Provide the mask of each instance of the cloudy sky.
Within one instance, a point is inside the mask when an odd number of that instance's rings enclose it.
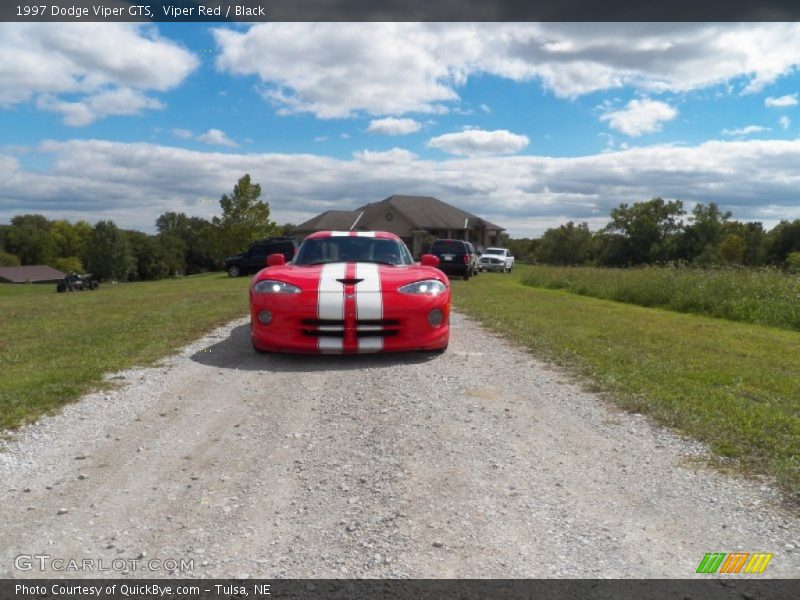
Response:
[[[800,218],[800,24],[546,24],[270,23],[252,24],[0,23],[0,223],[16,214],[36,212],[52,218],[114,220],[120,226],[153,232],[155,219],[168,209],[208,218],[219,212],[218,200],[246,172],[261,184],[275,221],[298,223],[325,210],[351,208],[395,194],[432,195],[504,225],[513,237],[531,236],[572,219],[603,227],[611,207],[659,196],[686,202],[717,202],[742,220],[760,220],[770,227],[779,220]]]

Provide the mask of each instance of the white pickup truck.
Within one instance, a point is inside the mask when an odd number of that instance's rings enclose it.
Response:
[[[494,270],[504,272],[511,272],[514,265],[514,258],[508,249],[502,248],[495,248],[491,247],[485,249],[479,260],[479,271],[485,271]]]

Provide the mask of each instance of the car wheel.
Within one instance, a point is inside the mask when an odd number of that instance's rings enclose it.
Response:
[[[464,275],[463,278],[465,281],[470,279],[470,272],[471,271],[467,270]]]
[[[57,286],[57,293],[64,293],[66,290],[66,285],[63,283],[58,283]]]
[[[255,353],[260,354],[268,354],[269,352],[270,351],[257,347],[254,343],[252,346]]]
[[[229,276],[232,277],[236,277],[240,276],[241,272],[239,268],[239,267],[234,265],[234,266],[229,267],[228,272]]]
[[[92,280],[89,286],[91,290],[95,290],[99,289],[99,282],[95,281],[97,280]]]

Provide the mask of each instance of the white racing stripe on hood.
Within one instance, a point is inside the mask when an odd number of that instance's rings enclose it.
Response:
[[[356,263],[356,278],[364,280],[356,284],[356,305],[357,319],[383,319],[383,311],[379,265],[374,263]],[[367,352],[380,351],[383,347],[383,339],[380,335],[372,337],[358,337],[358,352]]]
[[[345,277],[346,263],[328,263],[321,268],[318,290],[318,305],[317,309],[318,319],[327,319],[344,320],[344,285],[337,280]],[[343,348],[343,337],[334,337],[320,336],[318,340],[318,347],[321,352],[341,352]]]
[[[376,237],[376,232],[372,231],[355,231],[357,232],[349,231],[330,231],[329,233],[331,237],[353,237],[354,233],[356,237]]]

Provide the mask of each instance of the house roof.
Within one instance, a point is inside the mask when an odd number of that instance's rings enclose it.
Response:
[[[66,274],[56,269],[48,266],[40,265],[32,265],[30,266],[8,267],[0,267],[0,280],[4,280],[11,283],[38,282],[56,281],[64,278]]]
[[[433,197],[393,195],[380,202],[368,204],[356,209],[366,211],[363,220],[369,220],[376,214],[385,211],[388,206],[392,206],[400,212],[413,224],[420,229],[459,229],[470,228],[475,226],[502,231],[503,228],[477,216]]]
[[[313,218],[295,227],[295,231],[349,230],[358,217],[361,211],[328,210]]]
[[[485,228],[489,230],[504,231],[504,228],[433,197],[394,195],[380,201],[364,205],[353,211],[329,210],[297,226],[294,230],[299,232],[329,230],[349,230],[360,222],[367,222],[382,214],[390,207],[398,211],[417,229],[451,229],[456,230],[477,227]]]

